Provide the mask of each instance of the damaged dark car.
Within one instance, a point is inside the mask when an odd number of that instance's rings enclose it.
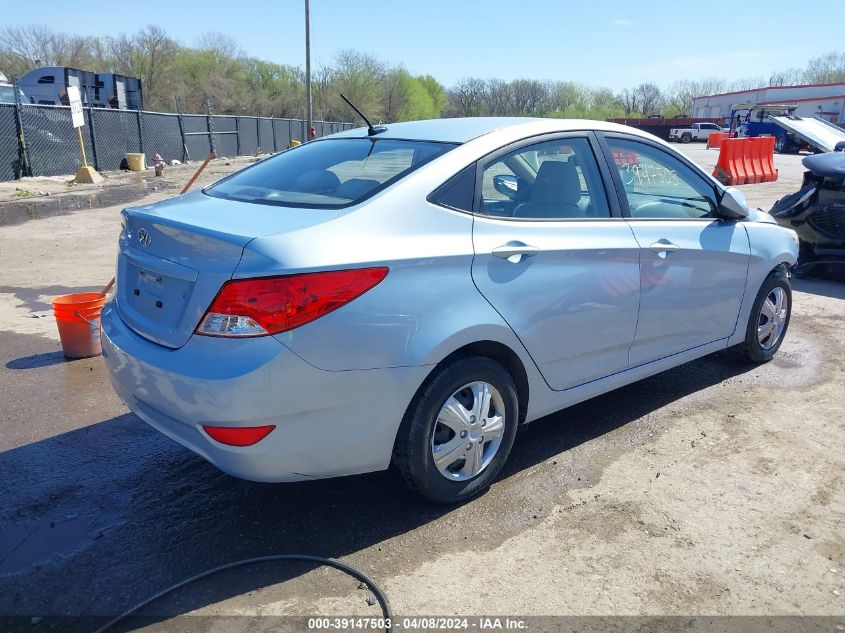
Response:
[[[781,225],[796,230],[800,240],[800,253],[798,262],[793,271],[798,276],[806,275],[819,265],[835,266],[839,270],[845,270],[845,143],[837,145],[836,151],[805,157],[802,162],[807,170],[800,190],[777,201],[770,212]]]

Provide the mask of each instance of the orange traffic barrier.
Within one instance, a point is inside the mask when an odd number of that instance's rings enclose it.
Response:
[[[763,182],[763,175],[761,163],[761,158],[762,154],[760,144],[757,137],[745,139],[746,143],[743,154],[743,158],[746,169],[748,184]]]
[[[84,358],[99,355],[101,351],[100,328],[100,316],[103,305],[106,300],[105,296],[98,292],[89,292],[60,296],[53,299],[52,304],[60,336],[62,346],[65,356],[69,358]]]
[[[730,136],[730,134],[726,132],[715,132],[708,135],[707,149],[720,149],[721,147],[722,141]]]
[[[775,137],[771,136],[760,137],[762,149],[762,155],[764,178],[764,182],[776,181],[778,177],[778,171],[774,164],[774,159]]]
[[[775,137],[758,137],[757,141],[759,149],[762,175],[762,182],[770,182],[776,180],[778,174],[773,162],[774,146]]]
[[[750,184],[775,181],[779,175],[773,161],[775,137],[722,138],[719,159],[712,175],[725,185]]]
[[[725,185],[732,186],[746,183],[747,179],[743,161],[741,157],[741,149],[745,139],[733,139],[729,138],[723,140],[721,145],[719,157],[713,173],[714,177]]]

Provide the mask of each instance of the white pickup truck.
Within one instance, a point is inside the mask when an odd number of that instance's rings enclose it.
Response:
[[[674,128],[670,129],[669,138],[670,141],[679,141],[683,143],[688,143],[694,140],[707,142],[709,134],[716,132],[727,132],[727,128],[722,128],[714,123],[694,123],[688,128]]]

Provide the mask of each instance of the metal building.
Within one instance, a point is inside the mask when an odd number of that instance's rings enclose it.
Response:
[[[725,118],[730,116],[732,104],[747,103],[760,105],[783,104],[793,104],[797,106],[796,115],[804,117],[821,117],[833,123],[845,124],[845,82],[789,86],[775,86],[752,90],[730,92],[696,98],[693,107],[693,115],[698,118]]]

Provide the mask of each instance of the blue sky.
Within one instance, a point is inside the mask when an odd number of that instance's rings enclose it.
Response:
[[[841,40],[841,20],[835,19],[829,7],[817,13],[798,1],[776,0],[754,3],[719,2],[719,12],[704,7],[713,3],[654,0],[584,0],[312,0],[312,60],[329,64],[335,52],[346,47],[366,51],[392,63],[403,63],[413,74],[431,74],[447,86],[466,76],[571,80],[619,89],[649,80],[665,86],[678,79],[720,76],[730,80],[805,65],[810,58],[836,49]],[[11,24],[46,23],[55,28],[81,34],[102,35],[131,32],[146,24],[158,24],[183,44],[192,45],[203,32],[218,31],[228,34],[250,55],[281,63],[304,65],[303,0],[182,0],[125,2],[37,0],[31,3],[10,3],[3,11],[3,22]]]

